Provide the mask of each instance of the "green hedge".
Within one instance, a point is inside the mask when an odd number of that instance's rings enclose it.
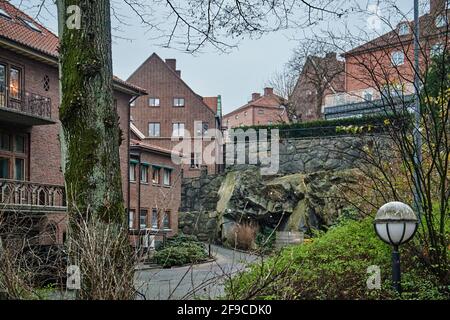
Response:
[[[378,239],[373,229],[372,218],[367,218],[362,221],[346,220],[315,238],[312,242],[284,249],[281,253],[274,255],[262,264],[258,263],[251,266],[249,270],[244,272],[226,283],[226,298],[231,299],[392,299],[399,298],[391,288],[391,248]],[[422,267],[405,245],[402,249],[402,281],[404,293],[401,298],[408,299],[449,299],[448,287],[439,286],[437,279]],[[381,289],[368,290],[366,282],[368,278],[367,268],[374,265],[379,266],[381,271],[382,284]]]
[[[385,127],[385,121],[389,119],[389,123],[393,123],[395,120],[394,116],[378,115],[376,116],[366,116],[358,118],[350,118],[326,120],[319,120],[307,122],[293,123],[289,124],[285,123],[269,125],[243,126],[235,129],[241,129],[245,131],[248,129],[257,129],[255,130],[264,129],[280,129],[280,138],[308,137],[323,136],[333,136],[345,134],[348,132],[336,130],[335,128],[351,126],[365,126],[372,125],[372,133],[384,131]]]
[[[174,266],[180,266],[188,264],[199,263],[207,260],[208,256],[204,244],[198,241],[196,237],[187,235],[180,234],[172,238],[168,239],[166,245],[157,250],[154,256],[154,261],[163,267],[168,268]]]

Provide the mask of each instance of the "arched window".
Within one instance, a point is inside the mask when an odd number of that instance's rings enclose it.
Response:
[[[392,53],[391,58],[392,64],[395,66],[399,66],[403,64],[404,64],[404,53],[401,51],[396,51]]]
[[[406,35],[409,34],[410,28],[409,29],[409,24],[406,22],[402,22],[404,23],[400,23],[398,27],[398,32],[400,36]]]

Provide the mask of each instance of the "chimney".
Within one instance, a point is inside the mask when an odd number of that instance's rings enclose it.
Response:
[[[176,71],[176,59],[166,59],[165,61],[166,63],[169,67],[170,68],[174,71]]]
[[[260,98],[261,97],[260,93],[252,93],[252,100],[250,101],[254,101]]]
[[[269,87],[265,87],[267,88],[264,88],[264,95],[266,96],[273,95],[273,88]]]
[[[177,75],[181,78],[181,71],[180,70],[176,70]]]
[[[336,52],[329,52],[327,53],[326,54],[326,59],[336,59]]]

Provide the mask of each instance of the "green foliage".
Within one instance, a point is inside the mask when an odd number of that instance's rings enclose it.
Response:
[[[166,267],[179,266],[206,261],[207,255],[204,244],[198,241],[196,237],[187,235],[180,234],[167,240],[166,246],[157,251],[154,256],[154,261],[161,266]]]
[[[350,127],[358,128],[362,127],[365,129],[360,131],[374,133],[384,129],[382,129],[384,122],[386,119],[386,115],[379,116],[366,116],[358,118],[350,118],[327,120],[320,120],[305,122],[286,124],[261,125],[259,126],[245,126],[238,128],[245,130],[252,128],[257,130],[260,129],[280,129],[280,138],[308,137],[321,136],[333,136],[341,134],[348,134],[347,130],[339,130],[342,128]]]
[[[398,298],[391,288],[391,248],[378,239],[373,229],[372,218],[367,218],[361,221],[347,220],[342,222],[316,238],[312,242],[292,247],[285,248],[280,254],[270,258],[263,263],[254,264],[247,270],[226,283],[227,298],[232,299],[387,299]],[[437,286],[437,280],[431,275],[415,260],[413,260],[405,245],[402,249],[402,261],[404,288],[405,292],[402,297],[408,299],[445,299],[449,297],[448,292]],[[381,289],[368,290],[366,282],[369,276],[367,268],[373,265],[380,266],[382,283]]]
[[[257,234],[255,240],[255,242],[259,250],[263,253],[268,253],[272,251],[274,247],[275,241],[275,234],[274,230],[268,227],[264,226],[260,230]]]

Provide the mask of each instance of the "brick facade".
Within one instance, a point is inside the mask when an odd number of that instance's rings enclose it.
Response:
[[[323,57],[314,56],[308,57],[291,95],[289,101],[295,109],[299,118],[303,121],[308,121],[321,119],[323,115],[322,104],[324,97],[329,94],[333,94],[345,91],[344,82],[344,62],[338,60],[335,53],[328,53]]]
[[[184,130],[189,132],[192,138],[195,133],[194,122],[197,121],[204,123],[206,128],[216,128],[216,116],[217,108],[209,105],[212,99],[207,99],[205,103],[203,98],[194,92],[181,78],[181,73],[176,67],[176,60],[172,59],[162,60],[157,54],[153,53],[126,81],[143,88],[148,92],[148,96],[142,97],[137,100],[131,110],[132,121],[141,132],[146,136],[145,141],[148,145],[158,146],[169,150],[179,142],[171,141],[174,124],[180,123],[184,124]],[[189,165],[183,165],[183,172],[186,177],[198,176],[200,173],[200,168],[193,168]],[[149,129],[150,122],[158,127],[158,136],[151,136]],[[174,98],[184,99],[184,106],[174,106]],[[210,165],[208,169],[209,173],[215,173],[216,169],[216,165]],[[191,139],[192,153],[194,140],[195,139]],[[150,99],[154,99],[151,103],[155,106],[150,106]],[[206,146],[205,142],[202,146]]]
[[[284,122],[288,121],[287,115],[285,109],[281,106],[285,103],[283,98],[274,94],[272,88],[265,88],[263,95],[256,93],[252,93],[252,99],[247,104],[223,116],[223,125],[228,128],[234,128],[242,126],[264,125]]]

